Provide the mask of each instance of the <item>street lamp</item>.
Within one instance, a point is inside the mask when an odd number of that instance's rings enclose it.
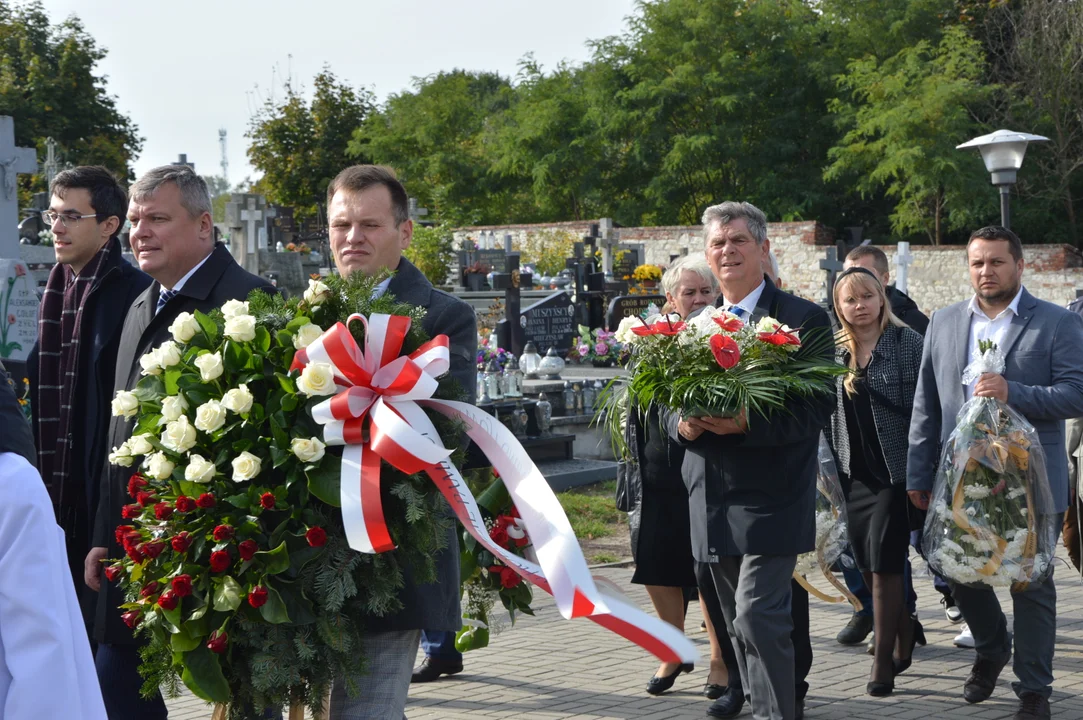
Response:
[[[1016,182],[1017,172],[1021,167],[1028,143],[1032,142],[1049,141],[1043,136],[1006,130],[999,130],[990,134],[984,135],[957,146],[957,149],[977,147],[980,151],[987,169],[991,174],[991,183],[999,187],[1001,207],[1001,225],[1010,229],[1010,214],[1009,205],[1011,185]]]

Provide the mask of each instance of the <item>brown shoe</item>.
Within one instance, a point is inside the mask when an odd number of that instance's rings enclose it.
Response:
[[[979,703],[989,698],[995,690],[996,682],[1001,672],[1011,657],[1011,653],[1006,653],[998,659],[979,655],[974,664],[971,672],[964,685],[964,697],[968,703]]]
[[[1051,711],[1048,699],[1043,696],[1036,693],[1026,693],[1021,695],[1019,708],[1014,716],[1014,720],[1049,720],[1051,717]]]

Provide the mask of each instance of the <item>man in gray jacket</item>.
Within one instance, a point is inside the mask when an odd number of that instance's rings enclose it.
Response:
[[[907,486],[911,500],[920,508],[928,509],[940,451],[954,429],[956,415],[964,402],[972,397],[994,397],[1020,412],[1035,426],[1045,452],[1048,478],[1054,501],[1054,512],[1063,514],[1068,504],[1068,477],[1063,420],[1083,415],[1083,318],[1032,296],[1021,285],[1024,263],[1020,239],[1007,228],[992,226],[975,231],[968,242],[967,257],[974,297],[935,312],[928,328],[912,415]],[[1014,671],[1018,679],[1012,686],[1021,701],[1015,720],[1049,719],[1056,618],[1056,593],[1052,576],[1045,581],[1011,593],[1016,627]],[[995,689],[996,680],[1012,654],[1012,636],[994,590],[952,583],[952,592],[974,636],[977,658],[964,686],[964,699],[973,704],[987,699]],[[994,341],[1007,358],[1005,374],[985,373],[969,387],[961,383],[962,370],[975,356],[979,340]]]

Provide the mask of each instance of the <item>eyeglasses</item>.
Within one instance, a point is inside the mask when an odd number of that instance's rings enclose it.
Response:
[[[44,211],[40,214],[43,220],[50,227],[59,219],[65,228],[78,223],[83,219],[90,218],[96,218],[98,214],[94,213],[81,215],[57,213],[53,211]]]

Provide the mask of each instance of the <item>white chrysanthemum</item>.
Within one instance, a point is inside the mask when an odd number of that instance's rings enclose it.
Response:
[[[989,497],[992,493],[991,489],[985,486],[981,485],[968,484],[964,486],[964,496],[969,499],[979,500]]]

